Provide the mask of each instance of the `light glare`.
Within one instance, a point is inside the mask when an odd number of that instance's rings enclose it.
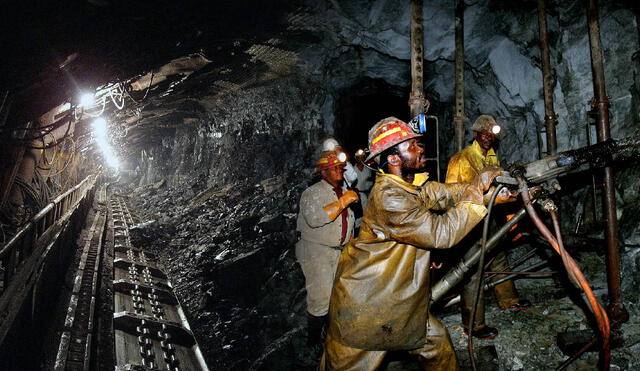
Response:
[[[80,97],[78,107],[86,107],[94,104],[95,100],[94,94],[90,93],[82,93]]]
[[[498,125],[494,125],[491,129],[491,131],[494,135],[498,135],[500,133],[501,129],[502,128]]]
[[[112,148],[109,143],[108,139],[107,128],[107,123],[105,119],[99,116],[93,123],[94,138],[97,145],[101,150],[107,164],[117,170],[119,166],[119,160],[115,155]]]

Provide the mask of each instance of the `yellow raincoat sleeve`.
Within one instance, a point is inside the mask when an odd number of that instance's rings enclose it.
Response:
[[[451,188],[436,186],[437,183],[422,186],[421,197],[433,192],[440,197],[434,202],[428,199],[424,199],[420,202],[416,202],[415,198],[407,197],[408,193],[397,188],[388,188],[380,195],[382,199],[380,203],[383,207],[378,217],[385,219],[387,223],[377,223],[386,226],[385,234],[391,239],[400,243],[404,243],[423,248],[449,248],[456,244],[484,217],[487,211],[484,206],[466,202],[462,202],[453,207],[449,208],[447,212],[441,215],[432,213],[428,208],[432,203],[439,206],[453,202],[459,193],[458,187]]]
[[[445,184],[437,182],[428,182],[422,186],[420,190],[422,199],[426,201],[428,209],[433,210],[446,210],[456,205],[459,201],[463,192],[467,188],[468,184]]]

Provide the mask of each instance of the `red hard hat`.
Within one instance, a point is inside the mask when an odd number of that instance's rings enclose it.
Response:
[[[368,135],[369,143],[369,149],[370,153],[365,161],[370,161],[370,160],[384,151],[400,143],[410,139],[423,136],[421,134],[415,133],[410,126],[401,120],[394,117],[388,117],[375,124],[370,130]]]
[[[325,170],[337,166],[346,166],[346,163],[338,158],[338,154],[334,151],[324,151],[320,156],[316,162],[316,168],[319,170]]]

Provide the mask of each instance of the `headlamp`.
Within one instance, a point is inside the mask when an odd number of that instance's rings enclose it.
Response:
[[[426,118],[425,114],[420,114],[416,116],[415,116],[412,120],[408,122],[408,124],[415,133],[423,134],[426,133],[427,129],[426,124]]]
[[[337,155],[337,159],[341,162],[346,162],[347,158],[346,154],[343,152],[339,152]]]
[[[365,153],[363,149],[358,149],[355,154],[356,157],[359,157],[364,156]]]
[[[490,127],[490,132],[495,135],[498,135],[501,131],[501,127],[497,124],[493,124],[491,128]]]

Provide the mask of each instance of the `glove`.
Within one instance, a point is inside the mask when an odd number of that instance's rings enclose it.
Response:
[[[494,180],[497,176],[502,175],[502,169],[494,166],[490,166],[485,168],[472,180],[470,184],[474,184],[484,193],[490,188]]]
[[[328,214],[330,220],[334,220],[342,211],[352,203],[359,200],[358,194],[353,190],[347,190],[337,201],[329,204],[323,207],[324,211]]]
[[[460,202],[471,202],[480,205],[484,205],[484,194],[490,187],[494,179],[502,173],[501,169],[497,167],[487,167],[475,177],[463,192],[461,196]]]
[[[495,204],[501,204],[506,203],[513,202],[517,200],[518,192],[515,190],[511,190],[507,188],[503,188],[499,193],[496,198],[495,200]],[[489,192],[489,199],[491,196],[491,192]]]

